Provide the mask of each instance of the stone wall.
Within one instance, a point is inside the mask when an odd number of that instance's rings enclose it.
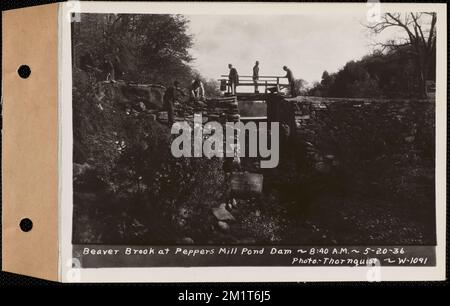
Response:
[[[416,188],[426,188],[428,193],[433,191],[434,177],[435,133],[435,102],[428,100],[394,100],[348,99],[310,97],[284,98],[273,94],[268,100],[268,120],[280,122],[289,135],[290,141],[286,146],[300,147],[300,152],[304,153],[306,159],[305,163],[311,165],[314,171],[323,174],[334,173],[351,187],[376,193],[388,191],[406,198],[415,196],[415,192],[407,193]]]

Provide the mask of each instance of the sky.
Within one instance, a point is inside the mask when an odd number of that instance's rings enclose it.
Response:
[[[273,75],[282,76],[286,74],[282,69],[283,65],[287,65],[292,71],[295,78],[300,78],[309,82],[320,81],[323,71],[335,72],[349,61],[358,59],[371,52],[373,39],[363,25],[365,17],[357,14],[319,15],[310,15],[188,15],[189,25],[188,33],[194,36],[194,44],[191,53],[195,59],[193,66],[206,78],[218,79],[221,74],[228,74],[228,63],[232,63],[241,75],[251,75],[253,65],[257,59],[260,63],[260,75]]]

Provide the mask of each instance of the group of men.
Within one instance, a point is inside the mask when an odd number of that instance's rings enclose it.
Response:
[[[237,71],[232,64],[228,64],[229,70],[228,82],[229,80],[229,92],[232,94],[236,94],[236,88],[239,83],[239,76]],[[283,66],[283,70],[287,72],[285,76],[289,82],[290,92],[291,96],[296,96],[295,79],[291,70],[287,66]],[[259,73],[259,61],[256,61],[253,68],[252,81],[253,79],[255,93],[259,93],[258,87]]]

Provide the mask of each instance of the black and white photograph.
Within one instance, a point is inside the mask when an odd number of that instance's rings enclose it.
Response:
[[[354,10],[279,14],[249,14],[111,13],[82,12],[72,14],[70,24],[72,119],[72,181],[73,185],[72,234],[73,255],[83,268],[182,266],[277,266],[308,265],[302,254],[317,255],[315,266],[334,265],[332,250],[341,250],[337,257],[355,255],[355,261],[341,261],[341,266],[368,265],[367,258],[378,258],[380,266],[435,266],[437,238],[436,205],[436,80],[437,73],[438,15],[433,11],[386,10],[375,1],[373,5]],[[395,256],[405,253],[417,259],[403,262]]]

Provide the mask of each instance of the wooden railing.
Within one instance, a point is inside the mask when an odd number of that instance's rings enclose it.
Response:
[[[264,87],[266,94],[268,89],[275,86],[277,90],[284,88],[286,88],[290,85],[287,83],[281,83],[280,80],[283,79],[288,79],[284,76],[259,76],[255,83],[254,79],[253,81],[253,76],[248,75],[239,76],[239,82],[236,87],[243,86],[251,87],[260,86]],[[221,75],[221,78],[217,80],[222,83],[225,82],[228,91],[230,91],[230,84],[228,79],[228,75]]]

